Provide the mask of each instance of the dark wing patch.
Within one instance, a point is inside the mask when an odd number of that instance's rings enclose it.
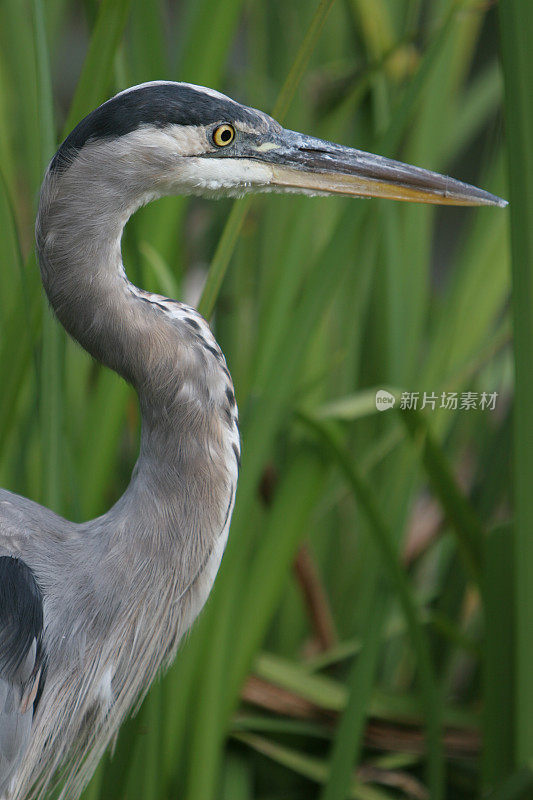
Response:
[[[0,557],[0,675],[5,678],[13,678],[19,670],[35,640],[39,651],[43,627],[43,598],[32,571],[22,560],[11,557]]]
[[[236,404],[235,396],[233,391],[231,387],[230,386],[226,386],[225,392],[227,398],[230,405],[230,407],[234,407]]]
[[[54,171],[64,169],[88,141],[118,138],[134,131],[142,125],[154,125],[161,128],[172,124],[202,126],[227,121],[240,121],[255,125],[261,117],[257,112],[228,98],[214,96],[179,83],[143,86],[112,98],[94,110],[79,123],[64,141],[51,162],[50,169]]]
[[[19,768],[29,743],[32,719],[32,705],[34,709],[44,682],[44,655],[42,643],[43,621],[43,598],[32,571],[21,559],[2,556],[0,560],[0,797],[4,795]]]

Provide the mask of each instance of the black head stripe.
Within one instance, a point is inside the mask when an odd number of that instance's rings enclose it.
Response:
[[[29,567],[20,559],[0,556],[0,674],[12,678],[22,663],[35,638],[39,643],[43,627],[43,601],[41,592]]]
[[[171,124],[203,126],[219,122],[231,121],[241,121],[250,124],[257,124],[259,113],[230,99],[210,94],[183,84],[175,83],[143,86],[116,96],[94,110],[79,123],[64,141],[53,159],[50,167],[52,171],[65,168],[87,141],[118,138],[132,132],[145,123],[162,128]]]

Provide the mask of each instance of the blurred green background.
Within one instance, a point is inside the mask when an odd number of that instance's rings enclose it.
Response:
[[[531,218],[533,116],[530,86],[532,14],[528,1],[434,0],[100,0],[0,0],[0,483],[78,521],[104,512],[125,489],[136,454],[140,427],[136,399],[129,387],[65,339],[42,296],[33,250],[33,223],[42,173],[62,136],[93,107],[123,87],[162,77],[207,85],[277,115],[288,127],[441,171],[509,198],[504,119],[512,172],[511,210],[442,209],[377,201],[266,195],[238,201],[166,198],[140,211],[127,226],[123,249],[129,278],[145,288],[201,305],[228,359],[241,412],[243,456],[239,490],[229,544],[213,594],[170,671],[151,691],[137,716],[121,730],[112,760],[106,757],[85,793],[86,800],[230,800],[512,798],[533,796],[528,765],[533,755],[532,572],[533,475]],[[514,313],[516,336],[515,502],[511,483],[512,401],[515,369],[511,340]],[[376,412],[375,390],[388,388],[397,398],[395,410]],[[400,411],[401,392],[421,393],[417,410]],[[458,408],[441,408],[441,394],[458,393]],[[510,216],[516,291],[511,307]],[[481,408],[481,393],[497,393],[495,409]],[[460,408],[464,392],[476,393],[477,408]],[[436,395],[435,408],[422,408],[424,392]]]

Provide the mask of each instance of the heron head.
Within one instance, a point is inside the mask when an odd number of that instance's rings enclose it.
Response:
[[[507,205],[505,201],[483,190],[427,170],[285,129],[267,114],[240,104],[214,90],[183,83],[159,81],[134,87],[118,94],[89,114],[66,139],[51,163],[50,171],[62,172],[79,159],[87,161],[89,167],[97,162],[111,183],[119,175],[132,192],[149,199],[159,194],[182,193],[238,195],[250,191],[271,191],[326,195],[375,196],[418,202],[460,205]]]

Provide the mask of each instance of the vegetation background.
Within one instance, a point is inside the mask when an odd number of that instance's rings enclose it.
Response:
[[[33,222],[42,172],[61,138],[82,116],[117,90],[152,79],[178,79],[213,87],[277,115],[287,126],[451,174],[509,198],[507,163],[512,172],[510,209],[442,209],[380,201],[263,196],[233,202],[170,197],[141,210],[127,226],[123,252],[130,278],[147,289],[196,302],[212,322],[234,377],[242,419],[243,463],[230,542],[213,595],[169,673],[151,691],[139,714],[122,729],[113,757],[101,763],[84,800],[279,800],[491,797],[497,800],[533,796],[529,766],[533,755],[532,526],[533,519],[532,226],[532,10],[528,1],[434,0],[203,0],[0,0],[0,483],[78,521],[102,513],[123,492],[136,456],[139,420],[135,396],[123,382],[91,361],[57,326],[43,298],[33,250]],[[437,395],[436,409],[375,412],[377,388]],[[495,410],[440,408],[441,392],[498,392]],[[515,503],[511,483],[512,399],[515,369],[510,335],[516,333]],[[509,217],[512,222],[514,305],[510,305]],[[505,93],[509,163],[505,151],[502,99]]]

